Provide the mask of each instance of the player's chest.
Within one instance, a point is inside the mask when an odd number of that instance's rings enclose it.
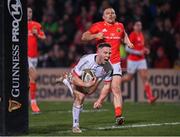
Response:
[[[28,36],[29,36],[33,35],[33,31],[34,29],[38,29],[39,28],[35,25],[33,24],[28,24]]]
[[[138,35],[135,37],[135,41],[137,45],[144,45],[144,37],[142,35]]]
[[[118,27],[113,26],[109,27],[105,27],[101,29],[101,33],[102,31],[103,33],[105,37],[105,38],[110,39],[121,39],[123,37],[124,31],[121,27]]]
[[[103,67],[98,65],[92,65],[91,68],[94,73],[96,77],[100,77],[106,74],[106,73]]]

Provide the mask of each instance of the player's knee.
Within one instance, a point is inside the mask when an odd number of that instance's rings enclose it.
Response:
[[[35,81],[37,78],[37,72],[35,70],[31,69],[29,71],[30,80],[33,81]]]
[[[84,96],[79,95],[76,97],[76,101],[78,105],[82,105],[84,100]]]
[[[130,75],[128,76],[127,77],[127,81],[131,81],[133,78],[134,77]]]
[[[114,94],[118,94],[120,91],[120,86],[114,86],[116,87],[112,87],[112,89],[111,89],[113,93]]]
[[[121,97],[121,93],[119,92],[114,92],[113,94],[114,98],[119,99]]]
[[[142,74],[141,76],[143,81],[145,82],[148,81],[148,76],[146,74]]]

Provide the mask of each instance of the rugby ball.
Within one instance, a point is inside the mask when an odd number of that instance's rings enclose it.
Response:
[[[85,69],[82,74],[81,78],[84,82],[88,82],[94,79],[95,76],[93,71],[90,69]]]

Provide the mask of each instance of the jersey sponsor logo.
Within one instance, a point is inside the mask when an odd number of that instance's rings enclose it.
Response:
[[[121,32],[121,30],[122,29],[118,28],[117,27],[116,32]]]
[[[110,39],[116,39],[117,40],[121,39],[121,37],[115,36],[106,36],[103,38]]]
[[[105,28],[101,31],[103,32],[107,32],[107,29]]]

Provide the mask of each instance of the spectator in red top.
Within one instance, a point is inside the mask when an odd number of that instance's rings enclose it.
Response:
[[[157,52],[157,56],[154,62],[154,68],[171,68],[171,64],[169,60],[165,54],[164,49],[163,47],[158,47]]]

